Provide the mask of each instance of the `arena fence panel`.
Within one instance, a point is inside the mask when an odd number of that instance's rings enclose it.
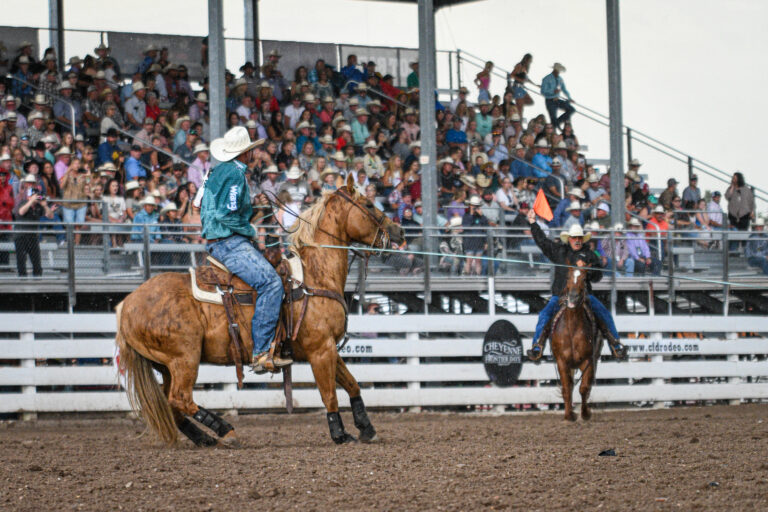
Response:
[[[357,333],[341,351],[350,369],[361,384],[366,403],[373,407],[451,407],[472,408],[541,407],[562,402],[553,363],[533,364],[523,363],[518,379],[510,388],[492,386],[483,364],[483,332],[500,317],[512,321],[524,336],[523,347],[527,346],[537,317],[530,315],[473,315],[470,320],[460,315],[403,315],[394,323],[389,315],[350,317],[350,332]],[[733,404],[768,399],[768,339],[762,333],[768,332],[768,320],[758,317],[656,317],[618,316],[617,322],[629,345],[630,361],[622,364],[606,358],[597,369],[598,382],[591,398],[592,403],[631,406],[660,406],[695,402],[728,401]],[[129,408],[114,365],[114,316],[109,314],[0,314],[0,320],[6,339],[0,340],[0,413],[21,413],[29,419],[39,413],[125,411]],[[202,365],[195,393],[197,402],[208,408],[230,410],[258,410],[279,409],[285,406],[280,376],[246,374],[244,390],[237,390],[234,368]],[[300,363],[294,366],[294,408],[322,408],[309,365]],[[341,394],[339,403],[348,407],[347,395]],[[737,329],[741,332],[727,332],[722,329]]]

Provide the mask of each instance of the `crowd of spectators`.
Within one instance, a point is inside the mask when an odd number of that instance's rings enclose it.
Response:
[[[92,230],[108,237],[113,247],[142,238],[145,223],[154,242],[198,242],[199,211],[192,200],[211,166],[208,81],[190,82],[185,65],[174,62],[167,49],[148,46],[137,69],[123,70],[103,44],[83,59],[73,56],[62,70],[51,48],[38,61],[26,44],[11,63],[12,78],[0,82],[0,221],[67,222],[80,226],[74,243],[90,243],[82,234],[91,222],[108,224]],[[480,260],[452,261],[458,250],[469,256],[491,255],[496,248],[487,246],[483,232],[489,226],[527,227],[523,220],[541,188],[555,217],[545,228],[621,229],[626,235],[612,244],[604,239],[594,247],[609,266],[615,257],[619,271],[628,273],[659,272],[664,250],[657,236],[671,229],[686,231],[695,242],[708,247],[718,242],[711,231],[728,228],[747,229],[755,216],[754,197],[739,172],[726,192],[727,212],[720,207],[721,193],[701,194],[695,174],[681,195],[673,178],[658,196],[654,195],[635,158],[624,175],[627,217],[618,221],[610,216],[610,174],[592,165],[583,153],[572,120],[574,109],[563,76],[567,68],[556,62],[541,80],[542,113],[532,112],[530,69],[534,58],[527,53],[495,92],[490,61],[476,77],[479,94],[475,102],[463,86],[451,102],[436,102],[438,223],[445,228],[443,268],[470,275],[488,271]],[[247,173],[258,222],[270,224],[268,199],[277,198],[290,209],[275,213],[282,226],[291,228],[297,213],[353,176],[358,190],[405,228],[422,225],[421,145],[419,119],[419,65],[413,61],[405,89],[397,86],[392,76],[379,73],[374,62],[359,63],[353,54],[338,71],[320,59],[285,78],[278,69],[281,55],[273,50],[260,68],[247,61],[236,74],[226,72],[226,117],[228,126],[246,126],[252,139],[266,138],[266,143],[252,154]],[[419,271],[421,260],[413,255],[393,255],[389,262],[405,274]],[[17,259],[31,258],[34,274],[39,272],[39,251],[17,249]],[[420,247],[420,238],[409,235],[403,247]],[[0,240],[10,240],[8,225],[1,226]],[[157,223],[180,226],[160,229]]]

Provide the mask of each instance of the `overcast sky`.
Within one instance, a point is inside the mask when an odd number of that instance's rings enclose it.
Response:
[[[761,91],[768,78],[764,54],[768,47],[768,1],[758,0],[626,0],[621,3],[621,20],[624,122],[725,171],[742,170],[748,181],[768,191],[768,175],[760,166],[760,152],[764,146],[761,116],[768,114],[768,97]],[[556,60],[568,68],[563,77],[575,100],[603,113],[608,112],[605,1],[599,0],[486,0],[440,10],[436,17],[437,49],[454,50],[458,48],[495,62],[498,67],[509,71],[526,51],[534,55],[531,76],[538,83]],[[267,39],[413,47],[418,45],[416,5],[360,0],[260,0],[260,37]],[[71,28],[201,35],[207,34],[207,0],[180,0],[113,2],[98,0],[65,0],[65,25]],[[636,143],[632,153],[646,164],[640,171],[649,175],[652,186],[660,188],[670,175],[685,183],[687,167]],[[47,0],[3,0],[3,25],[46,27],[48,18]],[[589,146],[589,158],[609,158],[608,130],[578,115],[573,122],[581,143]],[[243,37],[243,3],[239,0],[224,0],[226,36]],[[68,33],[65,45],[67,57],[91,52],[98,40],[98,34]],[[234,71],[242,64],[244,53],[242,42],[228,41],[227,66]],[[701,188],[725,190],[723,185],[699,173]],[[495,78],[491,85],[492,92],[503,92],[502,81]],[[542,100],[525,112],[545,112]],[[478,71],[467,64],[461,69],[466,77]],[[447,72],[439,60],[441,78]],[[760,211],[766,211],[766,203],[759,203]],[[48,43],[44,32],[42,44]]]

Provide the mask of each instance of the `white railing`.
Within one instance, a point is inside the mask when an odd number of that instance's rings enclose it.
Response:
[[[389,316],[350,316],[350,331],[387,333],[398,338],[376,338],[354,337],[343,350],[344,358],[355,358],[348,366],[363,387],[366,403],[373,407],[396,407],[542,404],[561,402],[554,364],[546,363],[539,365],[523,364],[518,386],[506,388],[491,387],[480,358],[482,354],[482,334],[496,319],[507,318],[527,335],[523,342],[526,349],[537,317],[533,315],[497,316],[479,315],[408,315],[398,317],[396,322]],[[631,355],[629,363],[605,361],[598,366],[598,381],[590,400],[595,403],[650,403],[660,406],[670,402],[727,400],[734,405],[744,400],[768,400],[768,338],[739,338],[739,333],[768,333],[768,319],[757,317],[680,317],[618,316],[617,323],[622,332],[645,336],[641,339],[627,339]],[[0,367],[0,387],[12,387],[10,392],[0,392],[0,413],[22,413],[28,418],[42,412],[127,411],[129,406],[123,392],[116,389],[117,375],[111,362],[115,344],[107,336],[114,332],[113,314],[0,314],[0,331],[18,333],[18,339],[0,340],[0,358],[6,365]],[[235,390],[236,375],[233,368],[202,365],[197,383],[211,388],[195,390],[196,402],[213,409],[268,409],[286,406],[279,379],[246,373],[245,384],[263,384],[260,389]],[[294,408],[319,408],[323,406],[316,388],[304,386],[315,382],[308,364],[294,365]],[[704,334],[707,338],[676,338],[669,334],[682,332]],[[45,360],[64,360],[61,366],[45,366]],[[447,338],[446,333],[463,333],[467,338]],[[340,391],[340,404],[348,406],[347,396]]]

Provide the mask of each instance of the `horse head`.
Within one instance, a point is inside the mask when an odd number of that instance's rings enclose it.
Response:
[[[389,249],[391,244],[401,245],[404,240],[404,234],[402,228],[393,222],[369,200],[357,192],[352,174],[349,174],[346,185],[337,191],[337,194],[348,202],[350,206],[347,213],[346,232],[351,240],[374,248]]]
[[[572,309],[578,307],[584,302],[586,295],[586,289],[587,267],[573,267],[569,269],[565,290],[564,292],[567,308]]]

